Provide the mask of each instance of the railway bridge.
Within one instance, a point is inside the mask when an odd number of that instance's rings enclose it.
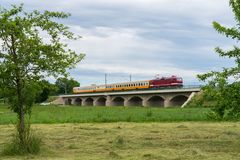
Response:
[[[65,105],[88,106],[141,106],[148,107],[146,106],[164,107],[177,106],[181,106],[183,107],[186,103],[188,101],[192,98],[194,94],[200,91],[200,87],[183,87],[185,88],[171,89],[146,90],[123,91],[115,92],[88,93],[84,94],[61,95],[60,97],[61,101],[61,104]]]

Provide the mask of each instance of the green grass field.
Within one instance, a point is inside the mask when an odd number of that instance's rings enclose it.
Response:
[[[44,145],[40,155],[14,156],[4,156],[0,155],[0,160],[25,160],[29,159],[40,160],[120,160],[239,160],[240,156],[240,122],[193,122],[149,123],[133,123],[119,122],[117,123],[95,123],[61,124],[36,124],[32,126],[37,133],[42,136]],[[3,147],[8,141],[14,131],[14,127],[11,125],[0,125],[0,151],[3,150]]]
[[[66,107],[60,106],[34,106],[33,108],[31,120],[32,123],[42,124],[63,123],[91,123],[114,122],[168,122],[191,121],[207,121],[207,117],[205,113],[209,112],[209,109],[201,108],[160,108],[128,107],[87,107],[65,106]],[[0,124],[10,124],[16,122],[16,114],[12,112],[5,106],[0,106]]]

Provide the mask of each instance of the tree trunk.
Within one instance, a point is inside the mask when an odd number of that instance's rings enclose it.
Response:
[[[25,143],[25,121],[24,116],[25,118],[24,109],[24,108],[22,100],[23,100],[22,97],[22,84],[20,79],[17,79],[17,104],[19,109],[18,112],[18,119],[19,121],[18,128],[20,143],[23,144]]]
[[[24,144],[25,142],[25,128],[24,115],[23,106],[21,106],[19,116],[19,136],[21,144]]]
[[[11,35],[12,50],[11,51],[13,58],[13,60],[16,66],[15,72],[16,76],[16,80],[17,94],[17,104],[16,104],[18,109],[17,110],[18,118],[19,122],[17,127],[19,134],[20,143],[23,144],[25,143],[25,133],[26,135],[25,126],[25,118],[24,120],[25,115],[24,111],[23,98],[22,93],[23,85],[21,77],[21,72],[20,74],[21,68],[19,66],[19,62],[18,57],[15,46],[15,39],[14,35]]]

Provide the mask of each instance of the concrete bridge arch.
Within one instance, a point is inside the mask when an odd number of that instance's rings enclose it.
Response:
[[[75,98],[74,101],[74,105],[81,106],[82,106],[82,99],[78,97],[79,98]]]
[[[87,97],[89,98],[85,98],[83,105],[86,106],[93,106],[94,99],[91,97]]]
[[[125,97],[119,96],[112,98],[111,105],[114,106],[124,106],[125,99],[123,98]]]
[[[169,105],[172,106],[181,106],[187,101],[189,96],[183,95],[177,95],[173,97],[172,97],[169,102]]]
[[[129,98],[128,98],[125,103],[125,105],[130,106],[143,106],[143,98],[140,96],[133,96]]]
[[[68,98],[64,100],[64,104],[67,105],[72,105],[72,99],[70,98]]]
[[[106,106],[106,101],[108,100],[104,97],[99,97],[98,99],[97,97],[94,103],[94,106]]]
[[[157,95],[154,95],[152,96],[147,99],[146,106],[160,107],[164,107],[164,103],[165,99],[161,96]]]

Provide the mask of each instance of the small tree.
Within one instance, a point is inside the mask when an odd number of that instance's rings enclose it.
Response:
[[[223,68],[223,71],[219,72],[213,71],[202,75],[198,75],[198,78],[203,81],[208,80],[208,85],[204,88],[207,93],[211,95],[215,99],[216,103],[215,107],[213,109],[215,117],[221,119],[228,118],[226,119],[233,118],[240,118],[240,84],[239,80],[240,72],[240,47],[234,46],[232,50],[226,51],[218,47],[214,50],[219,54],[220,57],[226,57],[230,58],[235,59],[236,66],[231,68]],[[216,22],[213,22],[213,25],[217,32],[238,41],[240,40],[240,0],[230,0],[230,6],[235,16],[236,23],[237,23],[235,27],[229,28],[223,26]]]
[[[36,103],[40,103],[45,101],[48,100],[49,96],[57,95],[57,87],[56,85],[49,82],[45,80],[44,80],[39,83],[41,83],[38,95],[37,96],[35,101]]]
[[[77,87],[81,84],[72,78],[68,79],[64,77],[65,78],[58,78],[55,83],[56,86],[58,90],[58,92],[57,90],[58,94],[67,94],[72,93],[73,87]]]
[[[72,68],[83,58],[83,54],[77,54],[66,46],[68,45],[61,42],[62,37],[72,40],[76,40],[76,38],[72,32],[68,31],[68,27],[52,20],[53,19],[60,19],[69,17],[71,15],[61,12],[52,12],[46,11],[42,13],[38,11],[28,12],[23,11],[23,5],[17,6],[13,5],[11,9],[7,10],[7,9],[0,8],[0,41],[1,45],[0,52],[0,84],[1,90],[8,99],[12,110],[17,113],[18,119],[18,125],[17,125],[20,144],[26,144],[26,138],[25,113],[30,114],[32,105],[35,101],[35,97],[38,91],[39,83],[46,77],[50,76],[67,75],[67,69]],[[42,37],[42,34],[48,37],[45,41]]]

